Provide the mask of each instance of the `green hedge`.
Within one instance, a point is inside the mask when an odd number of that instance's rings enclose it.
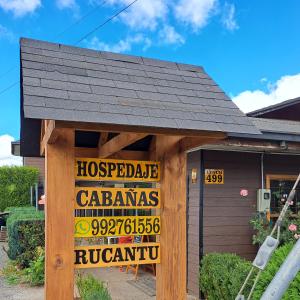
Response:
[[[274,277],[276,273],[279,269],[283,262],[286,258],[293,247],[293,243],[289,243],[277,249],[273,254],[266,268],[262,273],[253,294],[251,299],[255,300],[259,300],[269,284]],[[282,298],[282,300],[300,299],[300,271],[290,285],[288,289]]]
[[[30,187],[38,182],[38,176],[39,172],[38,169],[30,167],[21,167],[15,166],[9,167],[5,166],[0,168],[0,211],[4,211],[7,207],[14,206],[23,206],[30,205]]]
[[[8,244],[9,248],[8,253],[9,258],[17,261],[22,268],[29,266],[31,261],[35,260],[35,251],[37,247],[44,247],[45,243],[44,224],[44,213],[39,211],[35,211],[34,208],[25,207],[27,208],[18,209],[12,208],[9,216],[7,220],[8,240]]]
[[[248,273],[251,268],[251,263],[234,254],[226,253],[210,253],[203,258],[201,263],[199,281],[201,290],[204,294],[208,300],[234,300]],[[247,285],[246,290],[247,295],[250,290],[250,285]]]

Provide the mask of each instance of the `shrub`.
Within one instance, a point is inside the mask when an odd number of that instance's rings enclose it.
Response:
[[[29,267],[25,269],[26,282],[33,286],[37,286],[42,285],[44,284],[45,270],[45,253],[44,248],[40,247],[39,246],[36,250],[36,256],[35,260],[30,262]]]
[[[31,213],[36,211],[36,208],[32,206],[24,206],[22,207],[8,207],[4,210],[6,211],[4,212],[15,213],[21,212],[26,214],[27,213]]]
[[[77,279],[76,282],[79,292],[80,296],[82,300],[111,300],[111,297],[106,287],[104,286],[103,282],[99,281],[96,279],[91,275],[84,276],[80,275]]]
[[[252,300],[259,300],[269,284],[282,264],[286,257],[287,257],[293,246],[293,243],[289,243],[283,246],[282,246],[275,251],[272,256],[265,270],[261,274],[260,278],[252,296]],[[300,271],[297,275],[282,298],[282,300],[300,299]]]
[[[298,235],[300,232],[300,215],[292,217],[290,210],[287,214],[283,220],[281,226],[280,233],[280,246],[290,242],[294,243],[298,237]],[[258,214],[250,220],[250,224],[252,224],[254,231],[255,229],[255,233],[253,236],[253,244],[257,244],[261,245],[264,241],[267,236],[271,233],[274,223],[269,222],[264,214]],[[291,230],[290,224],[296,225],[296,230]]]
[[[251,263],[234,254],[226,253],[218,254],[220,253],[212,253],[206,255],[202,260],[200,270],[200,274],[199,279],[201,291],[204,293],[208,300],[234,300],[240,289],[248,273],[251,268]],[[250,291],[251,285],[250,281],[246,288],[246,294]]]
[[[38,182],[38,169],[30,167],[20,167],[16,166],[10,167],[5,166],[0,168],[0,211],[2,211],[6,208],[10,206],[23,206],[30,205],[30,186],[31,186]]]
[[[8,247],[9,245],[8,255],[10,259],[15,260],[19,263],[20,267],[24,268],[29,266],[31,261],[35,260],[35,251],[37,247],[44,247],[45,242],[44,225],[44,213],[26,208],[23,210],[13,210],[10,214],[7,220],[8,240]]]

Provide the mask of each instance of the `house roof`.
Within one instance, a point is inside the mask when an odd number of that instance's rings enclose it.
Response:
[[[249,118],[258,129],[262,132],[282,133],[287,134],[300,135],[300,121],[294,121],[284,120],[274,119],[254,118]]]
[[[21,43],[21,153],[23,142],[31,143],[28,139],[34,139],[32,146],[39,144],[36,140],[40,135],[40,120],[47,119],[120,125],[162,128],[177,130],[185,130],[231,132],[254,134],[260,133],[247,118],[208,75],[202,67],[141,57],[92,50],[22,38]]]
[[[228,133],[229,137],[241,138],[261,140],[285,141],[300,142],[300,121],[293,121],[277,119],[272,119],[248,117],[255,127],[262,133],[261,135],[245,134],[241,134],[237,133],[229,134]]]
[[[276,112],[277,112],[286,108],[288,108],[294,105],[300,104],[300,97],[296,97],[298,98],[295,98],[281,102],[280,103],[265,107],[251,112],[247,113],[248,116],[253,117],[259,117],[269,113]]]

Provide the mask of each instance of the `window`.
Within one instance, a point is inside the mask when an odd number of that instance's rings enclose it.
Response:
[[[297,178],[297,175],[266,175],[266,188],[271,189],[271,200],[270,207],[271,215],[277,215],[281,210]],[[291,204],[291,209],[292,213],[297,214],[300,210],[300,187],[296,188],[296,193],[292,206]]]

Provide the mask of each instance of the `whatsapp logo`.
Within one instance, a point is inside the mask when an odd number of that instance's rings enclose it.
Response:
[[[91,227],[88,221],[84,220],[80,220],[76,222],[75,227],[75,234],[83,235],[88,233],[89,232]]]

